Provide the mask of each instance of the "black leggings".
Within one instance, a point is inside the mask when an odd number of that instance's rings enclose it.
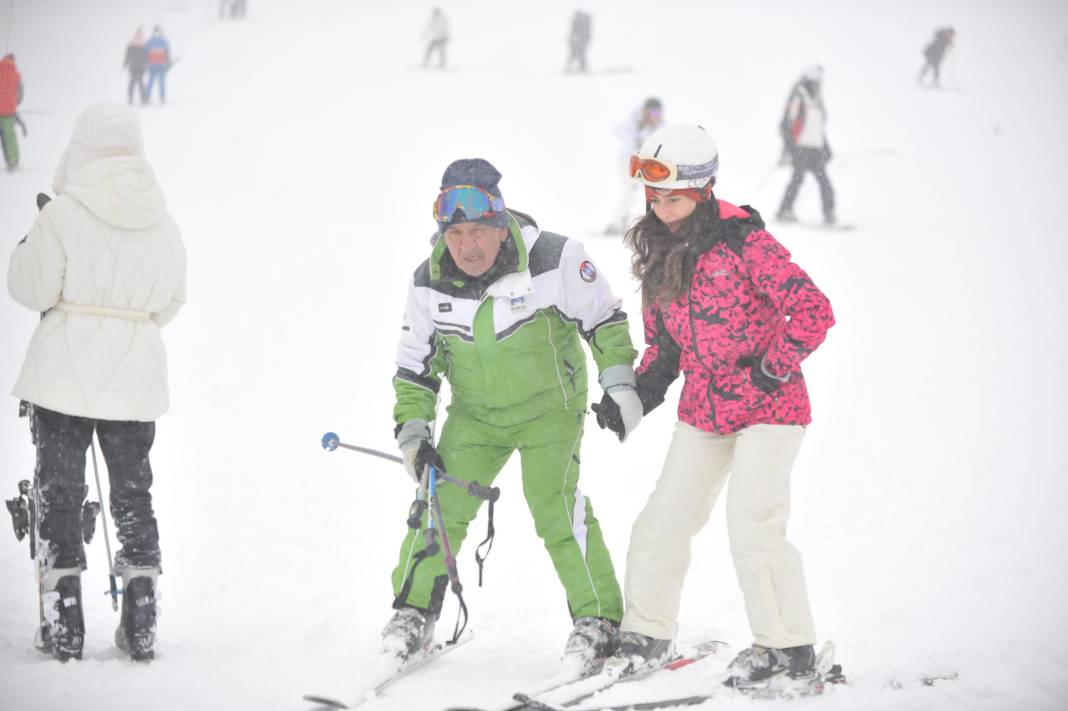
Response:
[[[84,544],[81,535],[81,508],[88,492],[86,481],[86,452],[96,431],[110,483],[110,507],[120,548],[115,558],[115,569],[127,567],[160,567],[160,556],[157,522],[153,510],[150,489],[153,479],[149,459],[155,431],[155,422],[97,420],[69,415],[34,406],[32,410],[32,424],[37,453],[35,480],[39,510],[39,535],[44,556],[41,562],[43,569],[86,567]]]

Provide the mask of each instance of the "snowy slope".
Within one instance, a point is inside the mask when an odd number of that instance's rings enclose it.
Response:
[[[122,48],[136,24],[164,23],[179,61],[170,78],[170,105],[142,109],[148,151],[190,250],[190,303],[166,331],[174,408],[159,423],[153,461],[165,570],[157,662],[145,667],[122,661],[112,647],[103,545],[89,548],[86,660],[62,666],[40,657],[30,645],[36,613],[30,560],[10,537],[0,547],[0,709],[301,709],[304,691],[345,693],[374,662],[378,631],[390,615],[389,579],[412,491],[397,466],[349,452],[323,453],[317,440],[329,428],[355,443],[391,450],[392,363],[407,278],[428,250],[431,202],[443,167],[455,157],[486,156],[502,170],[504,199],[549,229],[581,238],[636,317],[639,307],[620,240],[598,235],[618,197],[616,125],[650,93],[663,98],[669,120],[702,123],[721,143],[720,197],[773,215],[788,175],[779,168],[776,124],[789,85],[808,62],[823,63],[841,219],[860,227],[846,234],[770,225],[832,300],[839,324],[805,367],[816,417],[796,467],[791,537],[804,553],[819,634],[834,641],[855,686],[790,706],[832,709],[1058,709],[1068,707],[1068,620],[1065,613],[1068,482],[1064,436],[1068,234],[1063,117],[1068,104],[1068,6],[1055,0],[880,3],[586,0],[594,19],[593,66],[591,77],[561,76],[571,2],[458,1],[446,6],[455,30],[447,74],[417,70],[428,5],[253,0],[245,23],[219,23],[213,2],[0,0],[0,41],[9,36],[27,84],[23,171],[0,177],[0,233],[13,244],[26,232],[79,110],[91,100],[123,101]],[[502,472],[497,541],[479,590],[470,549],[459,556],[476,640],[367,708],[383,711],[487,703],[550,675],[570,625],[560,588],[526,511],[514,461]],[[584,444],[583,491],[593,499],[621,575],[630,526],[655,481],[675,417],[669,405],[649,417],[625,446],[591,426]],[[679,627],[683,644],[712,636],[745,646],[748,631],[718,509],[696,545]],[[8,498],[34,465],[26,429],[11,400],[0,424],[0,494]],[[0,298],[0,386],[14,381],[36,317]],[[915,87],[921,49],[935,26],[946,22],[959,31],[942,93]],[[706,689],[722,658],[641,690],[651,698]],[[961,680],[929,689],[889,691],[886,680],[953,669]],[[818,195],[809,184],[797,208],[816,220]],[[726,699],[707,708],[749,708],[747,701]],[[605,700],[621,700],[638,690],[615,690]],[[438,634],[452,630],[451,604]]]

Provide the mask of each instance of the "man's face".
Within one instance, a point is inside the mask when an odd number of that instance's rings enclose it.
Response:
[[[446,230],[444,236],[446,245],[455,263],[467,275],[477,277],[486,273],[495,262],[507,233],[507,229],[474,222],[467,222],[450,225]]]

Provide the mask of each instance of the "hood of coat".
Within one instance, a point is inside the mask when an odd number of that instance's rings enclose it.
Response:
[[[165,216],[165,203],[154,172],[145,160],[141,129],[137,116],[127,108],[116,105],[98,104],[88,108],[77,119],[71,140],[58,165],[53,183],[54,193],[68,195],[83,205],[93,214],[106,222],[125,229],[144,229],[158,224]]]

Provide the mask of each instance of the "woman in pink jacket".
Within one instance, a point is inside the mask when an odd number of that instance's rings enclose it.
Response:
[[[786,539],[790,472],[810,417],[810,405],[800,364],[824,339],[834,320],[829,302],[783,246],[767,232],[757,211],[717,200],[712,192],[719,163],[716,142],[699,126],[669,126],[652,134],[630,162],[630,174],[643,180],[650,210],[624,237],[634,252],[633,269],[642,286],[646,349],[637,372],[637,387],[645,414],[663,402],[667,388],[682,370],[685,380],[678,408],[679,418],[659,481],[634,525],[628,555],[625,587],[626,607],[617,662],[629,673],[656,664],[672,654],[682,587],[689,563],[691,539],[702,529],[730,472],[732,481],[727,498],[728,536],[755,643],[730,663],[728,685],[744,688],[784,675],[800,679],[814,674],[816,639],[800,554]],[[595,407],[600,425],[625,435],[618,407],[608,398]]]

